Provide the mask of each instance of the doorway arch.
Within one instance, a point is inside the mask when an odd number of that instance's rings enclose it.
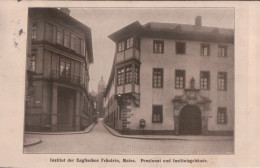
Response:
[[[180,112],[179,129],[179,133],[182,135],[199,135],[201,134],[202,126],[201,111],[199,107],[195,105],[187,105],[183,107]]]

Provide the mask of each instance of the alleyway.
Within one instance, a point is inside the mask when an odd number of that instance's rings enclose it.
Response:
[[[30,136],[30,138],[37,138],[41,139],[42,143],[24,148],[24,153],[77,153],[100,154],[232,154],[234,149],[233,147],[234,143],[233,140],[223,141],[200,141],[192,140],[188,141],[176,140],[152,140],[132,139],[115,137],[106,130],[101,121],[99,121],[90,133],[83,134],[61,135],[42,135],[30,134],[25,136]]]

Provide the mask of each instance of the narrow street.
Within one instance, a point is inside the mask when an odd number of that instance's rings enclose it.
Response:
[[[29,136],[32,138],[38,138],[42,140],[42,143],[24,148],[24,153],[75,153],[98,154],[232,154],[234,149],[233,146],[233,140],[227,141],[201,141],[191,140],[187,141],[177,140],[150,140],[134,139],[122,138],[113,136],[110,132],[108,132],[102,123],[101,119],[98,124],[96,124],[90,133],[83,134],[61,135],[42,135],[30,134]]]

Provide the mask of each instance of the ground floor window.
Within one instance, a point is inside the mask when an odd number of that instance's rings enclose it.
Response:
[[[163,121],[163,106],[161,105],[153,105],[152,114],[152,122],[155,123],[162,123]]]
[[[224,107],[220,107],[218,108],[217,119],[217,123],[220,124],[226,124],[227,122],[227,109]]]

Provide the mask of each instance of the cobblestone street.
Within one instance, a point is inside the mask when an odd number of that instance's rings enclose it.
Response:
[[[123,138],[117,137],[111,134],[104,126],[100,120],[94,127],[90,133],[83,134],[51,135],[27,134],[26,133],[26,137],[32,138],[36,138],[41,139],[41,143],[33,146],[25,147],[24,149],[24,153],[77,153],[100,154],[232,154],[234,150],[234,144],[233,140],[217,141],[211,141],[181,140],[155,140],[133,139]]]

